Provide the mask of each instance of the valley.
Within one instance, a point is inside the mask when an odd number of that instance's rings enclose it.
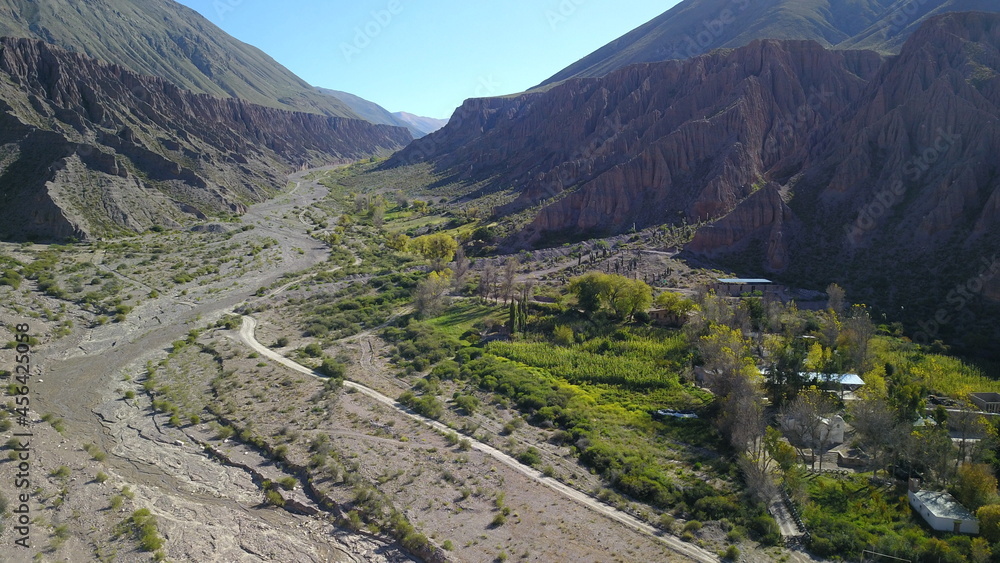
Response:
[[[311,85],[274,59],[216,27],[291,15],[230,1],[211,21],[194,10],[198,1],[0,0],[0,561],[607,562],[1000,561],[1000,257],[1000,172],[1000,7],[987,0],[685,0],[524,92],[465,99],[446,121],[392,110],[351,93]],[[428,103],[397,67],[413,51],[439,53],[419,78],[443,93],[451,54],[409,34],[449,22],[454,38],[466,30],[458,13],[435,6],[377,11],[314,3],[310,12],[328,47],[345,28],[365,43],[342,61],[311,45],[291,58],[327,68],[326,78],[367,76],[366,92]],[[507,78],[466,57],[477,96]],[[590,4],[551,28],[553,39],[600,7]]]

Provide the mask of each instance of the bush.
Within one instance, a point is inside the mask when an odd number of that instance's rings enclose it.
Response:
[[[564,346],[570,346],[574,341],[574,332],[572,328],[564,325],[557,325],[553,331],[553,340],[557,345]]]
[[[332,358],[324,358],[322,364],[317,370],[321,374],[332,379],[343,379],[346,372],[346,368],[344,364],[337,360]]]
[[[475,397],[470,395],[460,395],[454,399],[454,402],[457,407],[464,411],[466,415],[473,415],[478,408],[480,404],[479,400]]]
[[[285,502],[282,496],[276,491],[272,490],[268,490],[265,494],[265,499],[266,503],[276,507],[284,507]]]
[[[703,526],[701,522],[697,520],[693,520],[686,522],[683,528],[683,531],[688,532],[696,532],[700,530]]]
[[[518,455],[517,459],[522,463],[533,467],[541,463],[540,453],[535,447],[530,447],[519,455]]]
[[[724,551],[719,555],[724,559],[732,561],[736,561],[740,558],[741,553],[739,549],[736,545],[731,545]]]

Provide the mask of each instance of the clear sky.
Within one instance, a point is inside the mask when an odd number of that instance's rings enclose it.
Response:
[[[234,37],[257,47],[313,85],[353,93],[393,111],[404,111],[430,117],[447,118],[465,98],[508,94],[526,90],[612,40],[665,12],[680,0],[406,0],[178,0],[197,11]]]

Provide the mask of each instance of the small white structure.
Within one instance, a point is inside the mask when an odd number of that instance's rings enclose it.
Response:
[[[911,507],[922,516],[927,523],[935,530],[945,532],[971,534],[979,534],[979,524],[977,518],[967,509],[948,493],[922,490],[920,491],[909,491],[908,496]]]
[[[864,380],[856,374],[826,374],[814,372],[799,373],[802,378],[808,382],[821,385],[838,386],[844,390],[851,391],[856,391],[866,384]]]
[[[785,417],[782,421],[782,428],[791,442],[815,449],[822,447],[830,448],[845,442],[846,423],[842,416],[835,415],[828,418],[817,418],[815,425],[805,426],[793,417]]]

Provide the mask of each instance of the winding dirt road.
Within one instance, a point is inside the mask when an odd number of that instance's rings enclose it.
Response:
[[[570,487],[557,480],[545,476],[541,473],[521,463],[512,457],[493,447],[470,438],[471,447],[490,456],[539,483],[583,505],[596,512],[621,523],[637,531],[655,538],[675,552],[691,561],[708,562],[716,562],[720,559],[714,554],[661,532],[648,524],[628,514],[602,503],[586,494]],[[255,339],[257,320],[245,315],[239,333],[239,339],[259,354],[294,371],[319,379],[325,379],[311,369],[301,365],[271,350]],[[440,422],[422,416],[410,410],[393,399],[365,386],[345,380],[344,386],[353,389],[422,423],[442,433],[449,433],[453,430]]]

